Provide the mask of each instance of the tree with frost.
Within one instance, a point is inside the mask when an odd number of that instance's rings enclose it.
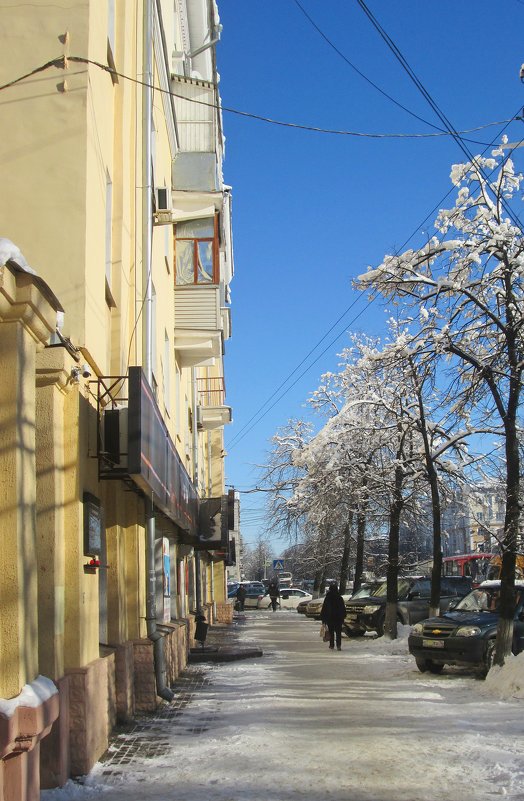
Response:
[[[385,257],[380,266],[360,277],[359,286],[371,288],[393,302],[414,307],[421,320],[420,346],[432,349],[436,357],[448,357],[448,366],[457,374],[458,402],[475,423],[480,415],[493,422],[494,428],[504,441],[506,472],[506,506],[502,547],[502,586],[495,663],[501,665],[511,649],[515,595],[515,569],[520,511],[520,489],[519,418],[524,360],[524,237],[512,207],[519,198],[523,177],[515,172],[512,158],[504,157],[503,147],[493,150],[492,158],[476,157],[471,162],[452,166],[451,179],[457,190],[454,207],[439,211],[435,225],[438,234],[419,249]]]
[[[363,577],[365,538],[371,508],[374,528],[386,519],[373,493],[378,487],[376,478],[380,471],[376,462],[382,445],[382,440],[370,437],[370,432],[377,429],[368,420],[372,407],[363,401],[368,390],[368,376],[357,368],[364,354],[375,350],[377,341],[363,335],[350,334],[350,345],[342,351],[342,370],[338,373],[327,373],[323,375],[321,384],[311,395],[309,402],[314,409],[328,418],[328,422],[308,447],[306,454],[329,447],[329,457],[326,461],[326,470],[332,481],[337,483],[347,508],[347,522],[345,530],[345,549],[342,556],[344,562],[352,540],[356,540],[356,548],[354,574],[354,592],[359,589]],[[351,533],[356,526],[356,534]]]
[[[272,439],[272,445],[269,455],[267,464],[259,467],[261,477],[260,482],[262,486],[259,490],[267,493],[266,514],[268,521],[273,533],[285,537],[293,537],[300,527],[303,512],[300,506],[295,505],[290,501],[293,497],[296,488],[305,471],[295,463],[295,454],[303,449],[312,436],[312,425],[300,420],[290,420],[285,427],[276,432]]]
[[[347,442],[336,428],[336,417],[328,422],[296,458],[307,473],[297,488],[297,495],[309,498],[306,514],[310,524],[316,525],[320,533],[329,524],[330,548],[338,563],[338,577],[341,593],[345,592],[348,580],[353,538],[353,519],[358,501],[354,473],[351,469],[351,454]]]
[[[471,428],[458,425],[461,421],[445,392],[437,386],[436,363],[432,353],[412,347],[413,339],[407,328],[401,329],[396,323],[391,322],[392,338],[377,358],[394,363],[404,374],[403,383],[406,397],[405,412],[410,424],[417,435],[416,441],[419,452],[414,454],[414,465],[418,465],[422,478],[428,485],[431,511],[433,555],[430,607],[430,616],[439,615],[442,565],[442,505],[441,494],[447,483],[465,483],[464,469],[470,461],[467,449],[467,441],[471,434]]]

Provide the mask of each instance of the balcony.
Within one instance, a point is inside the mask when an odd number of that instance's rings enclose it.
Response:
[[[204,80],[175,75],[171,83],[175,104],[180,148],[173,162],[173,186],[179,189],[210,192],[218,191],[220,184],[221,162],[217,154],[221,152],[219,119],[217,115],[218,95],[216,85]]]
[[[220,286],[213,284],[193,284],[195,285],[176,286],[175,291],[175,332],[174,345],[179,354],[181,366],[186,367],[196,366],[212,359],[220,357],[222,353],[223,329],[223,318],[220,303]]]
[[[197,378],[197,395],[198,399],[197,420],[197,426],[199,430],[210,430],[221,427],[232,422],[232,411],[231,407],[225,405],[225,386],[223,377],[213,377],[209,378]]]

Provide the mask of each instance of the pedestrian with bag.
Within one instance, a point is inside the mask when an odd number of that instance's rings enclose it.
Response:
[[[271,605],[273,612],[276,611],[278,603],[278,599],[280,596],[280,592],[278,582],[274,577],[270,582],[268,586],[268,593],[270,597],[271,601]]]
[[[336,640],[337,651],[341,651],[342,627],[346,612],[344,601],[339,591],[336,583],[331,584],[324,600],[321,612],[321,622],[327,625],[329,633],[329,648],[334,650]]]
[[[238,606],[239,611],[243,612],[244,610],[245,600],[247,592],[245,586],[241,583],[237,590],[236,595]]]

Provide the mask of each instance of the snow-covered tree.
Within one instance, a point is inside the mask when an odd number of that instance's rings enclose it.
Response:
[[[518,422],[524,364],[524,237],[512,206],[519,198],[523,176],[515,172],[512,159],[504,156],[503,148],[497,148],[489,159],[479,156],[467,163],[453,166],[450,178],[458,190],[454,207],[439,212],[435,225],[438,234],[419,249],[386,257],[379,266],[360,277],[360,286],[373,288],[391,301],[416,309],[420,323],[419,347],[433,350],[435,356],[448,358],[448,365],[455,373],[456,404],[474,423],[492,421],[494,429],[504,438],[506,473],[506,508],[504,528],[500,615],[495,662],[500,665],[511,650],[515,593],[514,582],[520,508],[520,470]]]

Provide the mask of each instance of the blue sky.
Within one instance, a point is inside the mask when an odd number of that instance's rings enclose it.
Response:
[[[227,403],[233,407],[234,423],[226,428],[226,481],[243,492],[257,485],[257,466],[266,462],[272,435],[290,419],[308,415],[305,403],[326,370],[337,370],[338,354],[347,342],[346,330],[380,334],[384,331],[385,312],[351,287],[354,278],[395,250],[419,244],[433,229],[434,207],[447,207],[450,165],[466,159],[452,137],[412,138],[371,138],[325,134],[270,124],[224,111],[223,118],[226,138],[225,181],[233,186],[233,226],[236,274],[231,287],[233,336],[226,344]],[[217,50],[222,106],[282,121],[321,128],[368,133],[428,134],[443,125],[355,0],[282,0],[218,0],[223,32]],[[524,0],[369,0],[368,6],[457,131],[513,118],[524,107],[524,85],[518,78],[524,56]],[[264,496],[242,493],[242,533],[248,544],[266,531],[262,511]],[[502,125],[464,135],[481,143],[498,141]],[[507,130],[510,142],[524,138],[524,122],[514,120]],[[483,151],[483,145],[465,142],[474,154]],[[286,545],[276,540],[275,555]],[[370,85],[370,80],[395,102]],[[515,162],[522,170],[524,157]]]

